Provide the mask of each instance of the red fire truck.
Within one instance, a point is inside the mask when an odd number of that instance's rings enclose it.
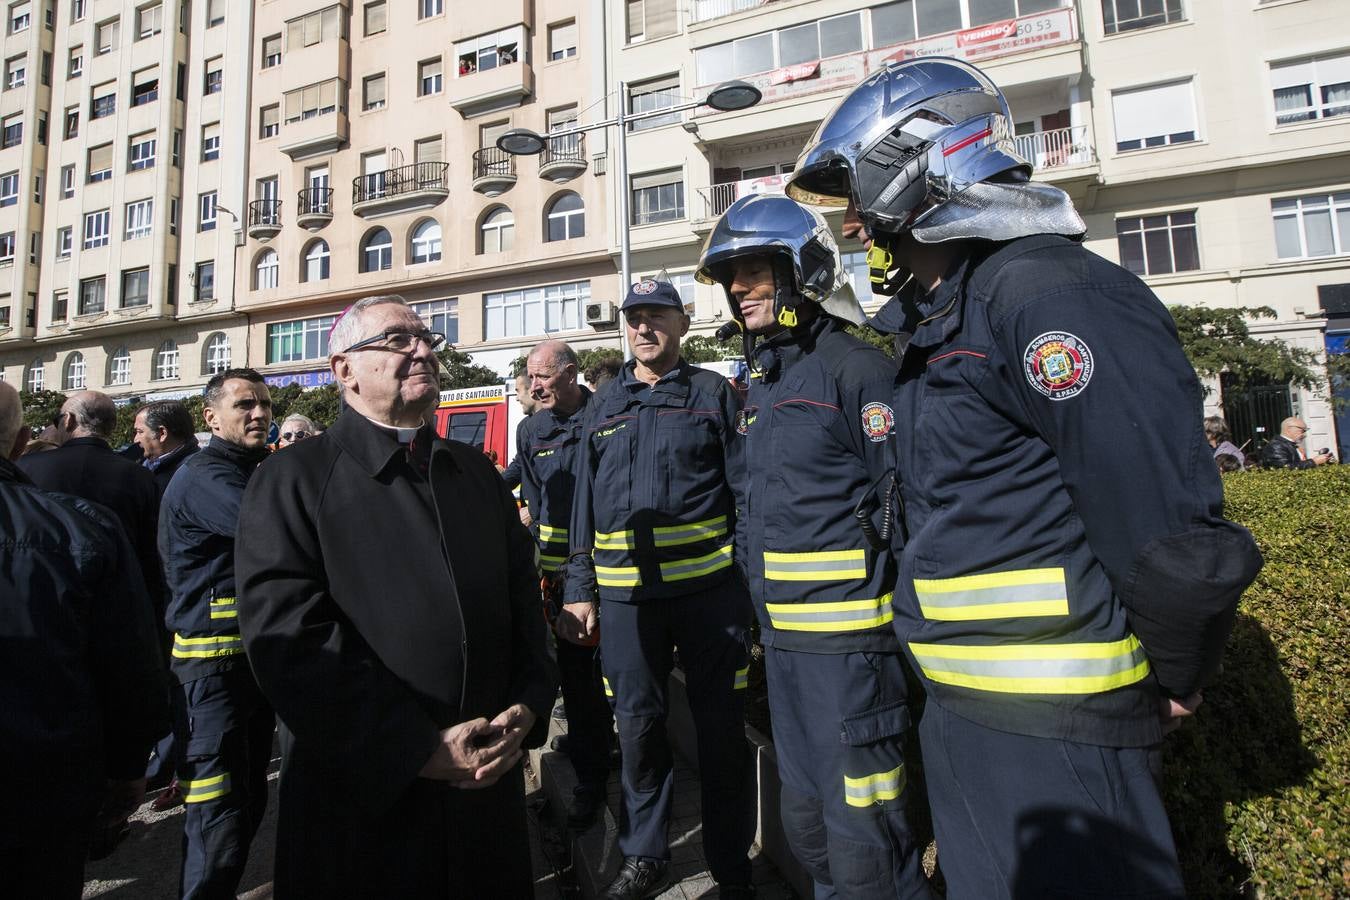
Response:
[[[510,410],[504,385],[498,385],[441,391],[439,405],[435,414],[435,426],[439,436],[479,447],[499,464],[506,465],[508,458],[508,435],[510,431]]]

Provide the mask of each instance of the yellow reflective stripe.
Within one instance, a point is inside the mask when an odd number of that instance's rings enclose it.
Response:
[[[241,635],[230,635],[207,637],[186,637],[180,634],[175,634],[172,656],[176,658],[218,658],[244,653]]]
[[[690,559],[661,562],[660,569],[662,580],[666,582],[685,580],[703,576],[730,566],[732,562],[733,546],[727,545],[708,554]]]
[[[563,566],[566,561],[566,557],[562,556],[558,556],[539,554],[540,565],[547,571],[557,571]]]
[[[923,616],[931,621],[966,621],[1037,616],[1065,616],[1069,614],[1064,569],[1059,567],[1053,567],[971,575],[941,579],[915,579],[914,584]]]
[[[893,611],[891,605],[893,594],[889,592],[881,597],[861,600],[809,603],[766,603],[766,609],[769,614],[772,627],[779,630],[821,632],[866,630],[884,625],[893,621]]]
[[[606,697],[613,698],[614,694],[609,681],[607,677],[602,676],[602,679],[604,691]]]
[[[210,612],[210,618],[214,620],[234,618],[237,618],[238,614],[235,597],[223,597],[210,600],[209,604]]]
[[[898,799],[903,791],[906,781],[906,776],[901,765],[889,771],[856,778],[844,776],[844,794],[848,805],[862,808],[878,802]]]
[[[179,785],[184,791],[184,803],[200,803],[223,796],[231,791],[229,772],[220,775],[209,778],[197,780],[179,780]]]
[[[653,527],[654,547],[666,547],[695,543],[702,540],[724,537],[727,533],[727,517],[723,515],[710,519],[682,525]]]
[[[764,551],[764,576],[766,580],[785,581],[837,581],[867,578],[865,551],[861,549],[793,553]]]
[[[910,647],[925,676],[937,683],[1001,693],[1071,694],[1097,693],[1133,684],[1145,678],[1151,668],[1137,637],[1132,635],[1119,641],[1095,643],[1038,644],[983,646],[910,643]]]
[[[634,534],[632,530],[608,533],[595,532],[595,550],[613,550],[634,549]]]
[[[747,689],[748,685],[748,676],[749,666],[736,670],[733,683],[733,690]]]
[[[639,569],[635,567],[614,567],[595,565],[595,571],[598,585],[609,587],[632,587],[641,585]]]
[[[559,543],[566,542],[569,536],[569,532],[567,528],[557,527],[541,523],[539,527],[539,539],[541,543]]]

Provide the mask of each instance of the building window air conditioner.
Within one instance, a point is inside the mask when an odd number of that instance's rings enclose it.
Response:
[[[616,314],[614,302],[605,300],[586,302],[585,307],[585,320],[587,324],[592,326],[613,325],[616,320]]]

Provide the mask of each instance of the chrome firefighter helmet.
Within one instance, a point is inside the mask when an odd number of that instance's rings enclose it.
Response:
[[[1006,174],[1021,181],[1029,178],[1033,166],[1016,152],[1009,108],[1001,92],[980,70],[962,61],[938,56],[895,62],[864,80],[824,119],[798,159],[788,187],[788,196],[812,205],[845,206],[852,196],[859,217],[874,238],[882,233],[899,234],[918,225],[949,200],[975,184]]]
[[[734,202],[721,217],[705,241],[696,278],[705,284],[720,284],[725,289],[733,317],[740,319],[739,309],[729,294],[734,275],[733,260],[752,255],[767,255],[772,258],[775,283],[774,310],[777,322],[790,328],[797,324],[797,310],[801,299],[821,305],[833,314],[855,322],[861,321],[861,308],[853,297],[834,236],[822,215],[781,195],[749,195]]]

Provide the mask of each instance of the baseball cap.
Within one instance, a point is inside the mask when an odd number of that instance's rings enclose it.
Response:
[[[631,286],[620,308],[621,311],[640,306],[658,306],[673,307],[684,311],[684,303],[677,290],[671,283],[649,279],[644,279]]]

